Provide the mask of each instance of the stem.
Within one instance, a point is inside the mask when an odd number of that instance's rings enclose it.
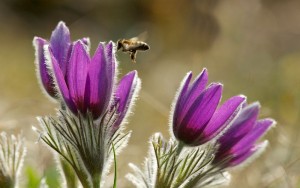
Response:
[[[112,143],[112,147],[114,159],[114,183],[113,188],[116,188],[117,186],[117,163],[115,150],[113,141]]]
[[[92,187],[95,188],[100,188],[101,177],[100,174],[97,173],[93,175],[92,178]]]
[[[90,181],[88,181],[87,176],[79,172],[76,172],[76,173],[81,184],[83,188],[90,188],[91,186],[90,185]]]
[[[67,188],[72,188],[77,187],[77,178],[75,174],[75,173],[72,168],[68,163],[68,162],[63,159],[60,156],[60,161],[64,177],[65,177],[66,185]]]
[[[184,147],[184,143],[180,142],[178,142],[178,144],[176,152],[176,157],[178,157],[182,151],[182,150]]]

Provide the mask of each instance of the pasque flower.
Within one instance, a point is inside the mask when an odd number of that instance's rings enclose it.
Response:
[[[266,118],[268,119],[257,120],[260,106],[258,102],[250,104],[244,107],[241,112],[238,116],[234,121],[231,127],[225,132],[223,136],[218,139],[219,147],[215,155],[213,163],[220,163],[224,167],[230,167],[235,166],[240,164],[252,156],[256,153],[262,150],[266,146],[267,140],[256,145],[256,141],[264,135],[275,122],[273,119]]]
[[[74,187],[77,181],[74,177],[74,173],[76,174],[83,187],[100,187],[102,178],[106,176],[112,160],[127,144],[130,137],[130,132],[124,133],[124,130],[120,127],[129,112],[140,86],[140,81],[136,71],[130,72],[124,76],[117,82],[116,74],[117,70],[117,61],[115,55],[115,44],[112,42],[104,43],[100,42],[93,56],[89,55],[89,40],[86,38],[71,42],[69,31],[63,22],[60,22],[57,27],[53,32],[49,42],[39,37],[35,37],[34,42],[36,49],[36,63],[41,82],[47,93],[58,101],[61,105],[57,117],[48,116],[43,118],[38,118],[41,126],[44,131],[41,138],[44,142],[58,153],[61,158],[61,165],[66,183],[70,187]],[[34,128],[39,133],[43,133],[35,128]]]
[[[240,95],[232,97],[226,101],[219,107],[218,107],[222,94],[222,84],[218,83],[213,83],[206,87],[208,79],[208,74],[205,68],[190,85],[192,75],[191,71],[187,74],[183,81],[177,97],[176,96],[171,125],[174,135],[178,141],[191,146],[197,146],[205,143],[215,137],[230,124],[241,108],[242,105],[245,100],[245,96]]]
[[[51,48],[53,56],[56,60],[60,67],[65,77],[67,73],[67,65],[71,50],[72,44],[69,30],[65,23],[61,21],[52,33],[51,37],[49,41],[40,37],[34,37],[33,44],[35,48],[36,60],[35,60],[37,72],[38,76],[42,86],[48,95],[54,98],[57,97],[55,88],[54,87],[53,79],[48,72],[46,62],[44,47],[45,45],[49,45],[49,48]],[[89,48],[89,38],[85,38],[81,39],[84,44],[86,44],[86,48]]]
[[[139,80],[137,76],[137,72],[133,71],[124,76],[117,87],[114,95],[115,81],[116,61],[113,41],[108,43],[109,44],[100,43],[93,57],[90,57],[84,43],[80,39],[74,43],[70,57],[67,63],[67,68],[68,72],[66,76],[64,75],[63,70],[54,55],[52,48],[48,47],[49,56],[47,56],[49,65],[53,73],[53,77],[58,88],[60,94],[68,108],[75,114],[79,112],[83,114],[90,112],[95,119],[102,116],[108,109],[115,108],[119,118],[115,121],[118,125],[125,116],[129,106],[134,92],[139,84]]]

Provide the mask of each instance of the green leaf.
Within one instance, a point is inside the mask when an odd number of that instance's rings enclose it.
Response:
[[[112,147],[114,159],[114,183],[113,188],[116,188],[117,184],[117,163],[115,151],[114,144],[112,141]]]

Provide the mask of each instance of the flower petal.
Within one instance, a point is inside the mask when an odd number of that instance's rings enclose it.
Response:
[[[271,119],[265,119],[257,121],[253,130],[245,136],[237,143],[231,148],[231,153],[233,153],[238,154],[243,153],[247,150],[252,147],[254,143],[266,133],[273,124],[275,124],[275,121]]]
[[[197,130],[200,126],[205,125],[206,125],[211,118],[217,107],[221,98],[222,90],[222,85],[220,84],[212,84],[199,96],[198,96],[185,115],[181,124],[186,125],[187,125],[187,127],[193,128]]]
[[[53,54],[57,61],[60,66],[63,73],[65,75],[67,67],[66,63],[67,59],[67,55],[69,50],[69,47],[71,43],[70,34],[68,27],[66,26],[64,22],[60,21],[54,31],[52,33],[50,40],[50,44]]]
[[[234,96],[226,101],[222,106],[218,108],[214,114],[204,130],[204,133],[206,136],[207,141],[211,139],[217,135],[225,128],[229,125],[236,116],[240,110],[244,101],[246,100],[246,96]]]
[[[68,85],[71,98],[75,103],[80,111],[84,113],[86,112],[87,105],[85,101],[85,91],[88,68],[90,61],[89,55],[87,53],[84,45],[81,41],[77,41],[74,45],[68,65],[67,85]]]
[[[230,161],[229,162],[229,166],[236,166],[244,162],[249,160],[250,159],[256,158],[267,146],[268,145],[268,141],[265,141],[261,143],[254,146],[250,149],[248,150],[244,153],[237,156],[234,156],[232,160]]]
[[[133,71],[129,73],[122,78],[119,84],[115,94],[115,97],[119,99],[118,108],[117,112],[122,113],[122,111],[128,107],[128,102],[130,102],[129,98],[130,99],[132,96],[133,89],[134,90],[137,83],[137,72],[135,71]]]
[[[89,101],[91,108],[90,110],[95,117],[99,117],[107,108],[111,100],[112,92],[113,88],[113,84],[115,69],[115,60],[112,60],[114,55],[112,50],[109,55],[106,49],[106,44],[100,43],[92,59],[89,67],[88,80],[88,90],[87,94],[89,95]],[[112,48],[112,43],[110,45]],[[109,56],[109,58],[106,57]]]
[[[114,43],[111,40],[109,43],[105,45],[105,51],[104,49],[106,61],[105,67],[106,67],[107,86],[106,100],[107,102],[105,105],[105,110],[109,104],[110,103],[112,98],[112,94],[115,88],[114,88],[116,84],[116,73],[117,63],[115,53]]]
[[[107,75],[109,78],[111,88],[109,88],[110,94],[111,96],[112,91],[116,81],[116,71],[117,65],[115,53],[114,43],[111,40],[109,43],[105,45],[105,55],[106,59]]]
[[[114,125],[114,129],[118,129],[117,128],[116,126],[120,126],[120,125],[122,121],[125,117],[127,113],[128,109],[133,101],[132,99],[137,88],[137,86],[139,82],[139,80],[137,76],[137,72],[135,71],[133,71],[129,73],[122,78],[119,84],[115,94],[115,98],[117,99],[117,108],[118,118]]]
[[[85,37],[80,40],[84,43],[82,44],[85,44],[87,48],[87,51],[89,51],[90,47],[90,41],[89,37]]]
[[[39,37],[35,37],[33,41],[34,46],[36,51],[35,56],[36,67],[39,80],[41,83],[43,90],[45,90],[50,96],[55,98],[55,91],[52,77],[49,75],[46,63],[45,55],[44,50],[44,46],[49,43],[44,39]]]
[[[176,103],[174,107],[173,114],[173,120],[172,125],[173,123],[173,128],[174,134],[178,134],[174,132],[177,132],[178,130],[178,126],[180,126],[179,118],[183,115],[179,113],[181,111],[182,107],[184,104],[184,97],[188,89],[189,84],[192,77],[192,73],[190,71],[184,78],[178,91],[177,95],[174,100]]]
[[[222,145],[223,143],[227,146],[226,147],[230,148],[231,147],[241,139],[248,133],[252,130],[254,126],[259,113],[260,104],[257,102],[244,107],[238,116],[234,121],[232,125],[220,139],[219,141]]]
[[[190,108],[194,102],[205,88],[208,80],[208,74],[207,69],[203,69],[203,70],[197,77],[192,84],[188,89],[187,93],[184,98],[184,104],[180,113],[184,115],[184,114],[188,113],[187,112]]]
[[[65,79],[62,71],[60,67],[52,53],[51,48],[47,47],[49,48],[46,48],[46,53],[48,53],[47,58],[48,65],[51,67],[51,72],[52,70],[54,80],[56,84],[59,93],[64,100],[66,104],[73,113],[77,114],[77,111],[76,106],[72,100],[69,93],[69,90],[65,81]]]
[[[211,84],[195,101],[192,105],[182,121],[179,126],[177,132],[174,132],[175,136],[180,140],[184,141],[186,144],[193,145],[198,145],[202,143],[202,138],[204,138],[203,130],[215,111],[221,98],[222,90],[222,84]],[[200,142],[195,143],[196,139]]]

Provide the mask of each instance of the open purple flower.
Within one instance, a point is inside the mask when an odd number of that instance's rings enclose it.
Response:
[[[136,71],[131,72],[124,76],[117,87],[116,94],[113,95],[116,83],[115,82],[116,62],[113,42],[109,42],[108,44],[100,43],[93,57],[90,58],[85,46],[81,40],[74,43],[70,57],[67,63],[67,75],[65,76],[62,68],[57,61],[51,48],[48,48],[49,56],[49,65],[52,69],[55,82],[57,84],[59,92],[67,107],[75,114],[79,112],[83,114],[90,112],[93,116],[96,119],[102,116],[108,109],[109,105],[114,105],[109,108],[115,107],[118,115],[119,120],[115,120],[120,123],[124,118],[131,103],[135,91],[139,82]]]
[[[208,74],[205,68],[191,84],[190,83],[193,73],[189,72],[183,81],[177,97],[175,103],[171,126],[175,137],[179,141],[187,145],[196,146],[203,144],[215,137],[230,124],[241,108],[242,105],[245,100],[245,96],[236,96],[232,97],[226,101],[218,108],[217,108],[221,98],[222,92],[222,85],[219,83],[213,83],[206,87],[208,79]]]
[[[215,156],[213,163],[220,163],[224,167],[230,167],[235,166],[240,164],[256,153],[262,150],[266,145],[267,141],[257,144],[256,145],[256,141],[264,135],[275,122],[273,119],[267,119],[257,120],[260,106],[259,103],[254,103],[244,107],[241,112],[238,116],[234,121],[231,127],[227,130],[223,136],[218,139],[219,148]]]
[[[56,91],[54,88],[53,78],[51,76],[48,72],[46,62],[44,46],[48,44],[51,49],[53,56],[56,60],[60,67],[65,77],[67,73],[67,63],[70,56],[72,45],[70,34],[69,30],[65,23],[61,21],[58,24],[54,31],[53,31],[51,36],[50,41],[48,41],[40,37],[34,37],[33,43],[36,51],[36,61],[35,59],[36,65],[37,73],[42,86],[46,92],[50,97],[56,98]],[[89,39],[87,38],[80,39],[85,43],[87,48],[89,48]]]

